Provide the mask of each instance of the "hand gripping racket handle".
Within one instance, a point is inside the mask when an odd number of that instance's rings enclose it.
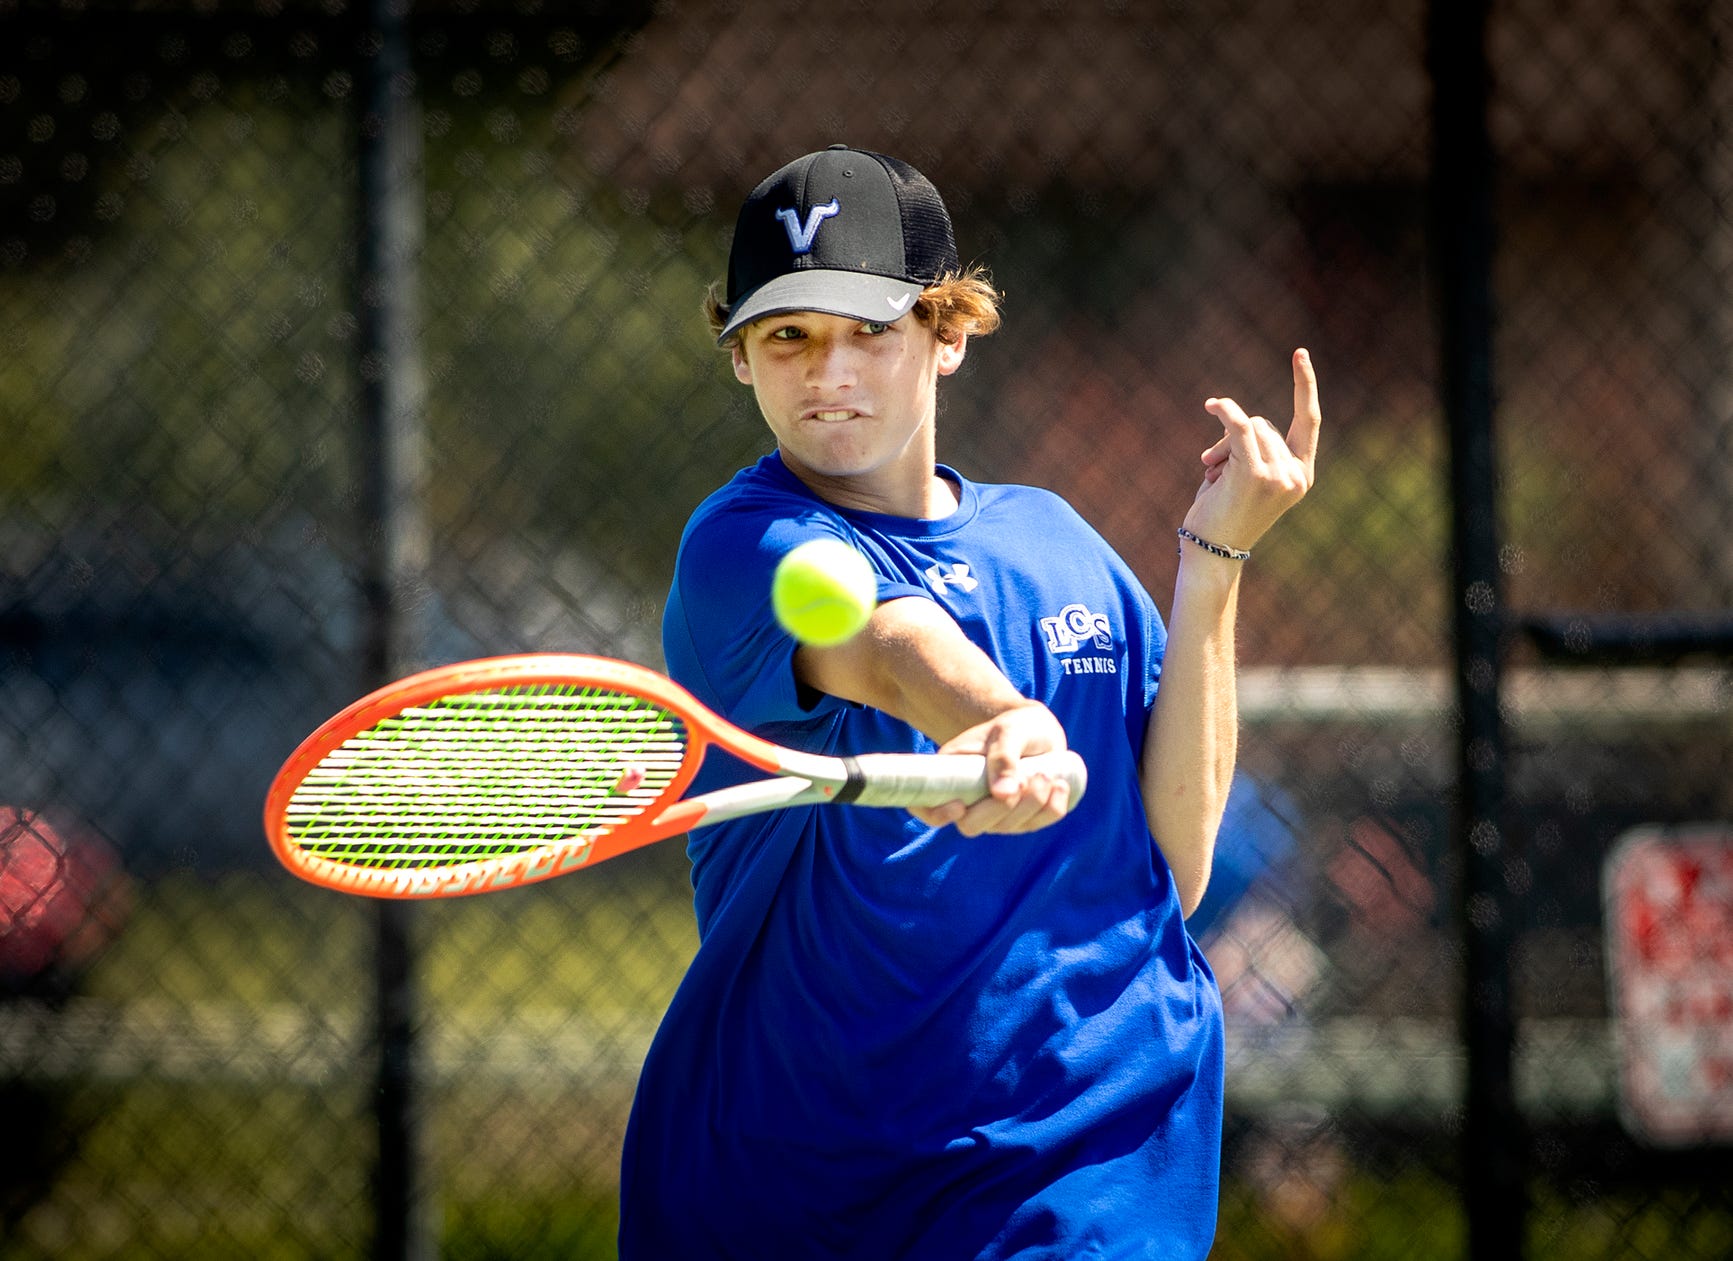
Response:
[[[859,789],[851,793],[846,786],[833,800],[868,806],[937,806],[957,799],[972,805],[990,793],[985,758],[979,755],[883,754],[862,754],[848,760],[859,775]],[[1023,758],[1018,765],[1024,777],[1037,773],[1067,782],[1070,790],[1070,804],[1073,809],[1087,788],[1086,766],[1078,753],[1068,750]]]

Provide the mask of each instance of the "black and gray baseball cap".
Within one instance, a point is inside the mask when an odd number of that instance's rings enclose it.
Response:
[[[729,259],[726,324],[718,340],[724,342],[745,324],[768,315],[794,311],[816,311],[864,321],[893,322],[909,312],[923,288],[959,267],[951,223],[937,189],[911,165],[884,155],[835,145],[788,163],[757,186],[744,203],[738,218]]]

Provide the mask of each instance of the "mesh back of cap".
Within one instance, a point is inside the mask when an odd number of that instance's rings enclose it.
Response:
[[[937,189],[913,167],[895,158],[875,154],[890,176],[897,189],[901,213],[905,252],[910,275],[929,280],[959,270],[958,257],[950,219]]]

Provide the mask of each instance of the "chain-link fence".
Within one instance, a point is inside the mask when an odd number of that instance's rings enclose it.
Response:
[[[1428,214],[1433,92],[1420,2],[857,4],[500,4],[455,0],[408,10],[405,71],[383,82],[414,138],[396,226],[414,246],[407,300],[426,475],[413,507],[426,536],[398,593],[417,664],[529,649],[592,651],[659,666],[658,622],[680,527],[700,497],[764,448],[767,435],[697,316],[745,189],[785,159],[837,140],[906,156],[946,191],[965,257],[986,262],[1009,297],[1007,322],[941,390],[941,457],[977,477],[1053,486],[1098,524],[1164,604],[1214,394],[1280,415],[1291,347],[1313,349],[1328,423],[1318,487],[1259,549],[1242,605],[1242,767],[1209,900],[1192,923],[1224,983],[1231,1059],[1219,1257],[1456,1257],[1465,1253],[1462,1014],[1476,1009],[1459,929],[1447,467]],[[370,526],[361,413],[384,367],[368,329],[362,93],[382,51],[378,30],[340,0],[125,4],[7,2],[0,10],[0,1258],[337,1257],[367,1254],[379,1233],[375,905],[300,886],[269,861],[258,822],[265,783],[299,738],[365,685]],[[1733,592],[1733,7],[1716,0],[1511,0],[1491,7],[1500,568],[1512,626],[1501,711],[1509,734],[1505,886],[1528,1255],[1560,1258],[1733,1256],[1733,1127],[1657,1134],[1623,1064],[1602,873],[1632,828],[1733,821],[1733,715],[1724,620]],[[618,1143],[640,1057],[695,944],[683,855],[674,843],[525,891],[416,907],[402,923],[415,956],[417,1207],[444,1257],[610,1256]],[[1732,1085],[1726,967],[1696,970],[1698,1040],[1671,1043],[1671,1091],[1712,1120]],[[1685,937],[1733,965],[1731,912],[1705,895]]]

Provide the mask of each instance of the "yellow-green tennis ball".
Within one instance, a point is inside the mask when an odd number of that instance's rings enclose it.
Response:
[[[777,620],[790,635],[803,644],[826,648],[846,642],[865,626],[876,603],[876,577],[865,555],[838,539],[814,539],[793,548],[777,564],[772,583],[772,605]]]

